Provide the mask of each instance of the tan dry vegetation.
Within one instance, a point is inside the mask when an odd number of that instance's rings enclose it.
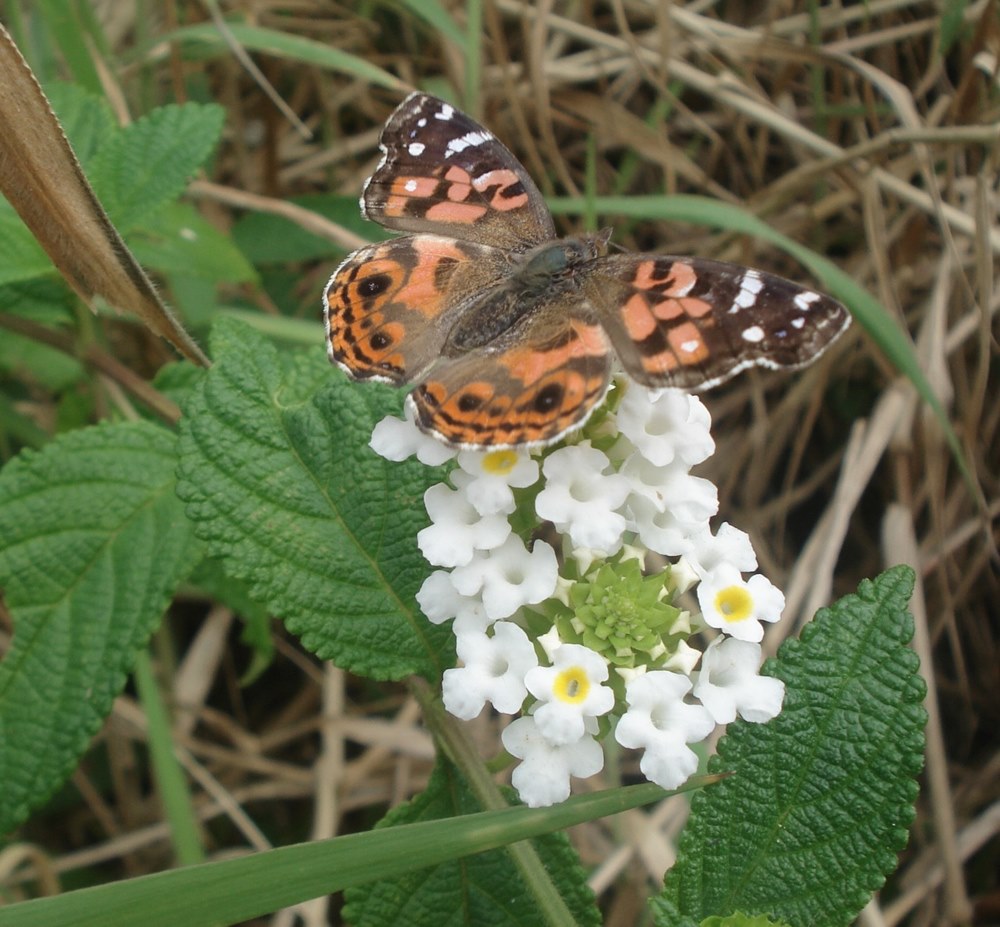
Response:
[[[912,840],[888,889],[861,918],[866,925],[960,923],[978,902],[980,922],[996,922],[1000,899],[995,873],[1000,806],[998,767],[997,518],[1000,513],[1000,414],[997,348],[998,173],[1000,28],[995,2],[969,3],[957,41],[939,53],[942,23],[938,4],[879,0],[863,4],[586,2],[491,1],[484,8],[477,106],[481,119],[516,151],[547,195],[579,194],[587,188],[587,138],[595,138],[597,194],[698,193],[743,206],[788,236],[828,256],[877,297],[915,346],[921,365],[959,437],[973,480],[965,482],[934,417],[857,324],[817,365],[793,375],[749,374],[707,397],[719,450],[704,474],[720,484],[721,518],[750,531],[764,571],[787,592],[789,609],[766,643],[771,652],[822,605],[893,563],[907,561],[918,569],[917,642],[931,691],[927,765]],[[259,681],[241,692],[234,617],[222,608],[204,614],[190,603],[178,615],[184,642],[173,678],[177,739],[216,853],[225,854],[362,828],[425,783],[434,752],[411,700],[322,666],[280,635],[278,659]],[[255,54],[263,76],[314,134],[306,140],[235,56],[207,64],[207,85],[229,111],[226,140],[213,176],[192,189],[210,215],[226,223],[247,207],[299,215],[284,202],[295,193],[326,190],[355,194],[375,162],[377,130],[402,94],[338,73]],[[56,881],[85,866],[125,877],[169,864],[169,848],[154,791],[141,779],[144,721],[133,698],[122,697],[97,746],[108,767],[87,760],[73,778],[81,799],[58,818],[42,815],[29,834],[47,849],[5,863]],[[256,22],[358,54],[414,86],[460,94],[469,74],[460,50],[396,7],[299,0],[226,4]],[[610,925],[634,924],[670,861],[687,806],[676,798],[652,810],[578,828],[573,834]],[[646,221],[619,223],[615,240],[627,247],[727,259],[806,279],[792,260],[761,242],[701,227]],[[190,64],[160,47],[153,71],[164,101],[182,93]],[[324,924],[336,916],[322,899],[270,922]],[[330,266],[305,267],[299,292],[312,314]],[[134,68],[114,64],[107,78],[125,109]],[[135,24],[113,3],[120,53],[129,47]],[[348,247],[357,237],[321,219],[305,218]],[[197,3],[163,5],[186,22],[206,15]],[[487,755],[496,734],[485,721],[479,734]],[[465,8],[452,3],[454,19],[465,24]]]

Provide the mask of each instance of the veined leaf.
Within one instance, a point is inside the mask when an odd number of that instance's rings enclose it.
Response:
[[[198,560],[199,548],[174,492],[175,436],[149,423],[137,422],[93,427],[68,433],[37,452],[24,452],[0,471],[0,586],[14,618],[14,641],[0,667],[0,834],[6,833],[63,782],[102,723],[133,664],[137,649],[144,645],[180,581]]]
[[[100,149],[94,158],[90,179],[98,196],[119,232],[125,235],[182,193],[188,180],[214,149],[222,129],[224,110],[219,105],[187,104],[162,106],[114,134]]]
[[[228,319],[218,322],[213,339],[215,363],[186,406],[182,429],[179,493],[212,554],[225,558],[227,574],[247,582],[252,596],[280,617],[311,651],[355,672],[386,680],[416,673],[435,680],[449,663],[450,634],[427,623],[413,597],[429,570],[416,546],[416,534],[426,523],[420,500],[427,486],[442,479],[442,473],[415,463],[388,463],[367,447],[374,424],[389,412],[399,412],[399,391],[347,383],[319,350],[299,356],[297,363],[285,365],[273,346],[252,329]]]
[[[846,927],[896,866],[896,855],[906,844],[923,756],[924,694],[917,658],[907,645],[914,630],[906,606],[915,580],[909,567],[895,567],[819,613],[797,640],[788,640],[764,670],[785,681],[786,697],[782,713],[768,725],[731,724],[708,771],[733,774],[715,788],[695,796],[676,865],[667,875],[663,896],[654,904],[659,925],[676,925],[737,912],[768,915],[802,927]]]

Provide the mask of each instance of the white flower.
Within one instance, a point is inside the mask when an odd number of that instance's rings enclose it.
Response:
[[[719,629],[740,640],[758,642],[764,637],[760,621],[773,622],[779,620],[784,604],[784,594],[759,573],[745,582],[736,569],[727,565],[723,565],[711,573],[698,585],[697,594],[703,618],[708,625]]]
[[[781,680],[757,674],[761,658],[761,645],[732,638],[718,637],[708,647],[703,656],[702,669],[698,674],[693,693],[707,708],[717,723],[728,724],[739,714],[745,721],[761,723],[774,717],[780,712],[784,693],[784,685]]]
[[[608,666],[603,658],[589,648],[575,644],[564,644],[553,653],[553,665],[548,667],[538,666],[529,671],[525,678],[526,687],[540,702],[533,714],[538,729],[551,745],[564,745],[578,741],[585,734],[585,719],[603,715],[614,707],[615,697],[613,691],[602,684],[608,677]]]
[[[699,521],[707,504],[713,506],[713,514],[717,507],[717,490],[712,482],[690,475],[688,468],[678,463],[662,466],[653,464],[637,453],[631,453],[620,467],[620,473],[628,479],[630,488],[629,505],[641,499],[650,503],[659,511],[672,510],[680,517],[691,521],[696,515]]]
[[[565,800],[570,794],[570,776],[585,778],[596,774],[603,768],[604,758],[601,747],[589,733],[576,742],[557,746],[550,744],[539,730],[535,718],[528,716],[514,720],[501,734],[505,750],[524,761],[512,773],[512,783],[522,800],[530,807],[549,806]]]
[[[673,789],[684,783],[697,769],[698,758],[686,744],[704,740],[716,726],[710,714],[703,706],[686,704],[683,699],[691,687],[691,681],[683,675],[664,671],[653,671],[633,679],[626,687],[626,700],[629,707],[616,726],[615,737],[622,746],[645,750],[639,766],[646,778],[666,789]]]
[[[453,631],[456,635],[473,630],[484,632],[492,623],[487,616],[481,599],[477,596],[464,596],[456,590],[448,572],[443,570],[438,570],[431,573],[424,581],[416,595],[416,599],[423,612],[432,623],[441,624],[454,618]]]
[[[629,493],[629,482],[619,474],[604,472],[609,465],[608,456],[585,441],[577,445],[561,448],[547,456],[542,466],[547,485],[536,497],[535,509],[539,517],[553,522],[559,532],[569,534],[573,546],[600,550],[609,556],[621,547],[621,537],[627,522],[618,511]]]
[[[717,489],[711,482],[674,469],[666,476],[662,501],[650,498],[646,493],[633,491],[629,499],[628,508],[633,520],[634,529],[642,542],[650,549],[666,556],[681,556],[690,552],[693,538],[708,527],[709,520],[718,510]]]
[[[498,712],[511,714],[519,710],[527,693],[524,683],[525,674],[538,663],[533,644],[521,628],[510,622],[497,622],[493,627],[492,637],[484,632],[471,631],[457,635],[456,644],[458,655],[465,665],[459,668],[448,669],[443,673],[442,694],[445,708],[452,714],[464,720],[470,720],[479,714],[488,700]]]
[[[727,523],[722,523],[714,536],[708,528],[700,532],[692,538],[691,552],[684,557],[699,578],[703,579],[724,564],[728,564],[743,574],[757,570],[757,559],[748,534]]]
[[[508,449],[487,452],[468,450],[461,451],[458,456],[459,470],[453,471],[451,478],[455,485],[463,491],[470,502],[481,515],[508,514],[514,511],[515,503],[512,488],[524,488],[538,481],[538,463],[527,452]]]
[[[538,604],[552,595],[556,588],[558,569],[556,557],[552,547],[543,541],[536,541],[530,553],[519,537],[512,533],[501,546],[484,554],[478,554],[466,565],[456,568],[451,575],[454,586],[461,594],[469,596],[480,594],[489,618],[495,620],[511,616],[523,605]]]
[[[707,459],[714,451],[715,445],[710,433],[711,418],[707,409],[697,397],[681,390],[670,388],[650,391],[631,383],[616,413],[619,428],[644,458],[654,465],[663,466],[678,461],[688,468]]]
[[[481,516],[461,493],[443,484],[434,484],[424,493],[424,504],[433,524],[417,533],[417,543],[425,558],[433,565],[451,567],[467,564],[472,560],[475,550],[489,550],[500,546],[510,534],[511,527],[503,515]]]
[[[454,458],[458,452],[421,431],[415,423],[412,410],[407,402],[404,413],[405,419],[388,416],[375,425],[369,445],[379,456],[394,461],[401,461],[415,454],[420,462],[428,466],[438,466]]]

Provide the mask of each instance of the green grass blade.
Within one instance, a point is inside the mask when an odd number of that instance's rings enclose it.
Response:
[[[352,76],[360,80],[393,90],[406,91],[406,85],[396,77],[359,57],[315,41],[275,30],[236,23],[228,23],[230,32],[239,43],[249,50],[320,67]],[[207,45],[229,54],[225,39],[211,23],[204,23],[194,26],[184,27],[160,37],[160,41],[175,41],[184,44],[196,44]]]
[[[446,8],[436,0],[399,0],[399,5],[406,8],[411,14],[427,23],[433,31],[440,35],[460,49],[465,45],[465,36],[460,28]]]
[[[159,794],[169,826],[177,860],[182,866],[203,862],[204,856],[197,820],[184,774],[173,752],[173,740],[169,716],[157,685],[148,651],[144,649],[137,654],[134,678],[148,724],[149,747]]]
[[[327,893],[435,865],[444,861],[483,851],[661,800],[667,793],[656,786],[646,784],[574,797],[560,805],[544,809],[517,807],[374,831],[285,847],[245,857],[207,863],[8,906],[4,910],[4,927],[50,927],[54,924],[72,924],[76,927],[174,927],[178,924],[194,927],[237,923]],[[681,791],[706,785],[703,779],[687,783]]]

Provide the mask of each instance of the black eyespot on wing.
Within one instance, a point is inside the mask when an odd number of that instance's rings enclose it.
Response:
[[[476,395],[470,392],[466,392],[459,397],[458,402],[458,407],[461,412],[468,413],[476,410],[482,405],[483,401],[482,397]]]
[[[364,298],[369,298],[377,296],[384,292],[388,288],[391,283],[391,277],[387,274],[375,274],[361,281],[358,287],[359,293]]]
[[[559,384],[551,383],[542,388],[534,398],[532,403],[533,407],[537,412],[546,413],[550,411],[561,403],[563,396],[563,389]]]
[[[384,331],[376,331],[369,340],[371,346],[378,351],[384,350],[392,345],[393,341],[392,337]]]

